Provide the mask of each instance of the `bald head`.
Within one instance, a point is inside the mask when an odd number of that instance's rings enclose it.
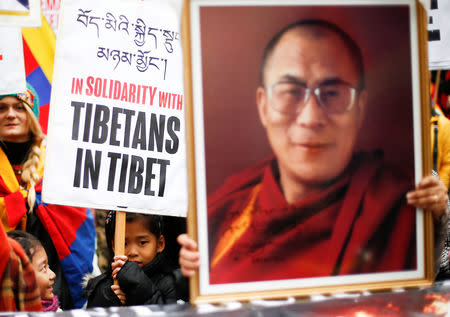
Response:
[[[260,73],[260,85],[265,87],[266,68],[269,63],[273,53],[280,41],[287,33],[294,33],[304,37],[315,39],[320,39],[328,37],[332,34],[337,35],[348,49],[354,63],[355,69],[357,70],[359,79],[358,84],[358,88],[361,90],[365,88],[365,78],[362,54],[360,48],[350,36],[340,28],[334,24],[323,20],[300,20],[281,29],[268,43],[264,51]]]

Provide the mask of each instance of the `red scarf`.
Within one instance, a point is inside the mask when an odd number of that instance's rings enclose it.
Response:
[[[2,245],[7,245],[10,250],[9,254],[5,258],[7,262],[1,277],[0,311],[42,311],[42,306],[34,270],[26,254],[18,242],[10,238],[5,239],[4,231],[1,228],[1,241]]]

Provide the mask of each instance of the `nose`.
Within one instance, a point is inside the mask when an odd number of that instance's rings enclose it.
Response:
[[[7,111],[7,117],[11,118],[16,116],[16,112],[13,107],[9,107]]]
[[[50,269],[49,270],[49,278],[50,280],[54,280],[56,276],[54,272]]]
[[[135,246],[134,246],[130,244],[128,244],[125,248],[125,252],[128,258],[132,258],[136,256],[137,256],[137,254]]]
[[[311,91],[304,105],[297,115],[296,118],[296,124],[308,128],[318,128],[323,127],[326,123],[328,119],[328,115],[320,105],[315,93]]]

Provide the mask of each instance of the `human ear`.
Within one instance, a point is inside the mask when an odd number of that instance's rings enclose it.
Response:
[[[360,129],[363,123],[366,109],[367,97],[367,92],[366,90],[362,90],[359,94],[357,108],[358,106],[358,129]]]
[[[261,86],[259,86],[256,91],[256,101],[260,120],[263,126],[266,127],[267,123],[267,110],[268,96],[267,96],[265,88]]]
[[[158,253],[162,252],[165,248],[165,239],[163,235],[160,235],[159,239],[158,237],[157,246],[157,250],[156,248],[157,253]]]

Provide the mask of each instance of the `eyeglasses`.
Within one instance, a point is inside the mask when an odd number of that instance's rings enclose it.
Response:
[[[315,95],[320,106],[329,114],[340,114],[348,111],[354,106],[357,89],[344,82],[340,82],[326,83],[319,85],[314,89],[308,88],[304,85],[296,82],[280,81],[282,82],[276,82],[267,89],[269,97],[275,101],[271,103],[272,108],[281,113],[286,114],[296,114],[300,112],[310,97],[311,93]]]

